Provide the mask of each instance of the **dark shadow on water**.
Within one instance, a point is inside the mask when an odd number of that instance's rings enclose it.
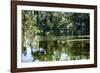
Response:
[[[82,40],[78,41],[80,40],[76,41],[78,40],[73,41],[63,40],[53,40],[49,41],[51,40],[47,41],[45,40],[43,41],[39,41],[39,48],[43,48],[46,52],[46,54],[41,53],[37,52],[38,53],[33,53],[33,56],[40,61],[59,61],[74,60],[89,59],[90,58],[89,51],[90,53],[89,40]]]

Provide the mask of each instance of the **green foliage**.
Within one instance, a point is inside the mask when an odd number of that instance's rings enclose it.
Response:
[[[89,14],[87,13],[79,13],[63,12],[55,12],[39,11],[29,11],[23,10],[22,13],[22,19],[23,23],[22,21],[23,26],[22,28],[24,33],[27,32],[34,35],[35,34],[37,34],[41,36],[50,35],[48,34],[57,36],[64,35],[76,35],[74,36],[79,35],[89,35]]]
[[[80,39],[79,35],[80,36],[89,35],[90,29],[90,22],[89,13],[80,13],[64,12],[58,12],[42,11],[38,11],[26,10],[22,10],[22,47],[23,53],[26,49],[26,47],[24,43],[26,43],[27,40],[31,40],[27,42],[29,42],[34,45],[34,43],[36,43],[35,46],[37,46],[46,50],[47,54],[45,55],[41,55],[39,52],[33,53],[34,58],[37,58],[38,60],[47,61],[54,60],[54,59],[58,61],[59,59],[60,61],[61,52],[63,51],[69,55],[72,56],[71,59],[74,60],[73,56],[85,55],[86,54],[81,54],[84,52],[88,54],[89,52],[89,44],[85,42],[83,42],[85,47],[83,47],[83,49],[85,48],[88,50],[80,50],[80,47],[82,48],[82,46],[80,46],[82,44],[82,40],[80,43],[79,41],[73,42],[69,42],[66,40],[71,39]],[[64,50],[61,49],[64,48]],[[82,36],[81,39],[83,38]],[[76,52],[78,51],[79,53]],[[29,45],[28,43],[27,45]],[[41,38],[38,38],[39,37]],[[86,38],[87,40],[87,37]]]

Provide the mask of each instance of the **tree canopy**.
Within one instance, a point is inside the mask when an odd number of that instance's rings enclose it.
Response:
[[[42,36],[44,36],[48,34],[56,36],[61,36],[59,35],[63,36],[63,35],[65,36],[70,35],[68,36],[74,35],[72,36],[83,35],[89,35],[89,23],[90,25],[89,20],[89,13],[80,13],[64,12],[58,12],[42,11],[35,11],[23,10],[22,13],[22,22],[23,20],[22,24],[23,34],[27,33],[28,32],[27,36],[28,35],[32,35],[36,34]]]

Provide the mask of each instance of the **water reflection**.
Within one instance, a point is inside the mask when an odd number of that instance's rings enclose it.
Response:
[[[89,47],[90,49],[89,44],[89,39],[84,39],[84,38],[82,39],[74,39],[70,40],[72,39],[68,40],[69,39],[65,40],[58,39],[54,40],[49,40],[45,39],[43,40],[39,40],[38,44],[38,48],[32,47],[31,46],[29,51],[29,47],[27,48],[26,53],[28,53],[27,56],[28,58],[29,56],[30,62],[37,61],[61,61],[76,60],[89,59],[90,57],[90,53],[89,55],[90,50]]]
[[[62,60],[60,61],[71,60],[76,60],[85,59],[89,59],[89,40],[81,41],[66,41],[62,40],[64,41],[40,41],[39,43],[39,47],[41,47],[45,49],[47,53],[46,55],[41,55],[41,58],[40,55],[37,55],[38,59],[41,61],[57,61]]]

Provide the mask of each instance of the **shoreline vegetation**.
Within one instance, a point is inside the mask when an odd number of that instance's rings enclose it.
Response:
[[[79,60],[86,59],[86,60],[90,58],[90,24],[90,18],[89,13],[81,13],[63,12],[58,12],[40,11],[26,10],[22,10],[22,58],[22,62],[27,62],[44,61],[60,61],[75,60]]]
[[[80,41],[89,40],[90,38],[90,36],[89,35],[79,36],[53,36],[49,35],[51,36],[37,36],[37,38],[41,41],[46,41],[55,40],[59,40],[60,42],[60,40],[73,41]]]

